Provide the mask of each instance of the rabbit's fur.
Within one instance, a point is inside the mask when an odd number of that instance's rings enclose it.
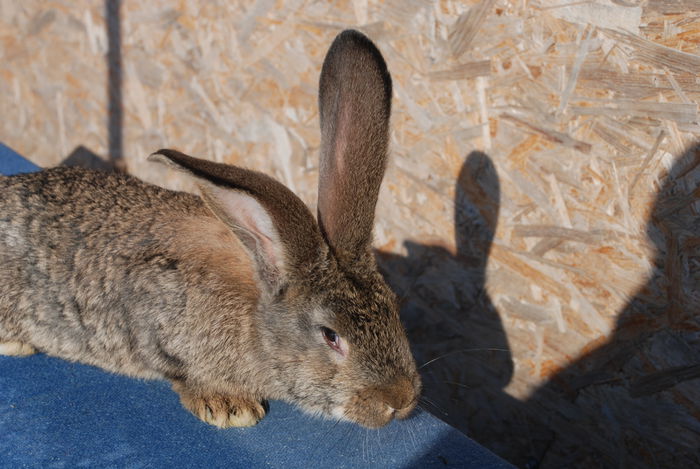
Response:
[[[185,172],[197,182],[202,197],[165,190],[126,175],[102,173],[79,168],[57,168],[0,179],[0,353],[26,355],[35,350],[133,376],[170,379],[184,406],[205,421],[222,427],[252,425],[265,415],[264,399],[284,399],[312,412],[350,420],[368,427],[379,427],[396,417],[405,417],[415,407],[421,384],[398,313],[397,301],[377,270],[370,246],[374,211],[386,161],[392,81],[379,51],[363,34],[347,30],[337,37],[328,53],[321,72],[319,100],[322,133],[318,224],[304,203],[279,182],[260,173],[189,157],[173,150],[160,150],[151,158]]]

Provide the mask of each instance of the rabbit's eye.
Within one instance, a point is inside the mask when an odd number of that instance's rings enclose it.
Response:
[[[321,327],[321,331],[325,341],[328,345],[330,347],[338,353],[342,353],[340,342],[340,336],[333,330],[326,327]]]

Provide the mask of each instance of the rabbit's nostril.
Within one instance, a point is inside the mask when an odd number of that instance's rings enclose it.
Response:
[[[415,407],[416,401],[417,400],[413,400],[406,405],[400,408],[394,408],[389,405],[387,408],[387,415],[392,419],[403,419],[409,416],[412,412]]]

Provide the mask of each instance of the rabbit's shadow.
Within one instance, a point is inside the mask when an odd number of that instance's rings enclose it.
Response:
[[[498,217],[500,193],[498,177],[491,159],[485,153],[473,152],[465,159],[456,183],[454,209],[455,249],[439,245],[421,244],[411,241],[405,241],[406,256],[376,252],[380,269],[401,301],[401,314],[424,381],[423,406],[469,435],[480,435],[489,431],[488,415],[499,414],[493,406],[502,406],[503,389],[512,378],[513,364],[510,349],[501,320],[485,289],[486,264]]]
[[[662,183],[645,234],[654,246],[651,275],[619,314],[610,340],[596,347],[553,376],[525,401],[514,399],[503,390],[513,376],[513,362],[504,328],[485,290],[485,268],[498,216],[499,184],[493,165],[486,155],[474,152],[467,158],[457,181],[455,207],[456,253],[445,247],[406,242],[407,257],[379,252],[377,256],[382,271],[403,302],[401,313],[414,349],[424,380],[425,407],[506,459],[522,467],[699,467],[700,459],[696,444],[700,435],[697,400],[700,379],[700,298],[697,287],[700,269],[700,205],[700,143],[680,155]]]

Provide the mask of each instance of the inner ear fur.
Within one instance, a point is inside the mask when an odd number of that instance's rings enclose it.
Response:
[[[324,244],[316,222],[305,204],[285,186],[267,175],[250,170],[191,157],[177,151],[164,149],[152,154],[150,159],[188,173],[195,178],[207,207],[236,234],[256,262],[260,276],[273,289],[297,275],[301,275],[320,258]]]

